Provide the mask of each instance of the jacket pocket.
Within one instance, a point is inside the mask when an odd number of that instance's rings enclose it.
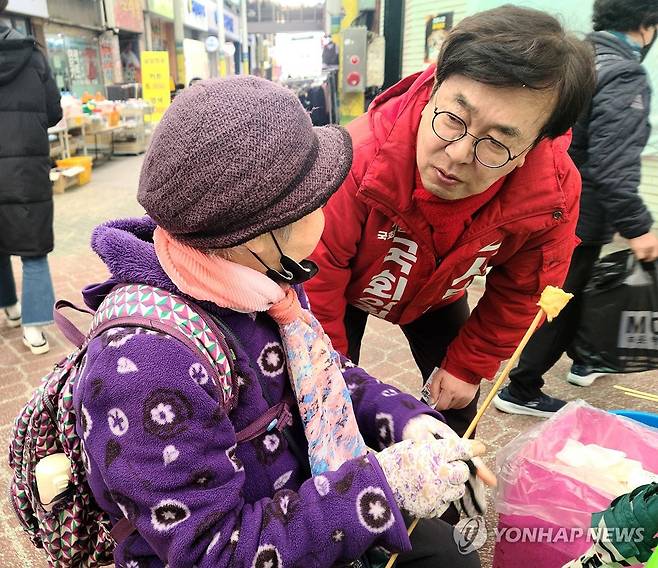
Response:
[[[541,294],[545,287],[550,285],[560,287],[562,286],[566,277],[569,267],[572,254],[577,243],[576,239],[566,242],[560,241],[544,248],[541,252],[541,268],[538,274],[538,290]]]

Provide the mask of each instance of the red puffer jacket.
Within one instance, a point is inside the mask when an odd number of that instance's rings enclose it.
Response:
[[[320,267],[320,273],[305,286],[315,313],[339,351],[346,352],[347,343],[343,320],[347,303],[394,323],[407,324],[427,312],[459,299],[476,275],[483,275],[489,266],[485,294],[448,350],[442,368],[471,384],[494,376],[502,360],[510,356],[536,313],[538,296],[547,284],[561,286],[567,273],[569,260],[578,241],[575,236],[581,181],[578,172],[567,153],[571,135],[543,141],[528,154],[524,165],[508,175],[496,196],[484,206],[450,252],[442,259],[435,258],[430,228],[413,201],[415,162],[415,141],[422,108],[429,99],[435,69],[431,67],[424,72],[405,79],[374,100],[368,112],[348,126],[354,143],[354,162],[346,181],[325,207],[326,229],[313,257]]]

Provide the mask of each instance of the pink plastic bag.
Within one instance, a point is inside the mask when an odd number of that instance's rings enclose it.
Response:
[[[511,568],[531,566],[535,568],[557,568],[586,551],[592,543],[587,536],[592,513],[606,509],[615,497],[568,475],[556,458],[569,438],[585,444],[594,444],[624,452],[628,458],[640,461],[646,470],[658,472],[658,431],[641,425],[631,420],[592,407],[583,401],[576,401],[569,404],[549,420],[519,436],[499,452],[497,460],[499,486],[496,498],[496,507],[499,517],[493,567],[498,568]]]

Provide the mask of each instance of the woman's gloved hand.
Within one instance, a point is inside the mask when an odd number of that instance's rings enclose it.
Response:
[[[427,414],[421,414],[409,420],[403,430],[402,435],[402,440],[409,440],[420,441],[434,439],[440,439],[459,438],[458,434],[444,422],[433,417]]]
[[[468,465],[470,472],[464,496],[456,504],[457,508],[468,517],[480,516],[486,514],[487,507],[486,498],[486,491],[483,481],[492,486],[496,485],[495,475],[489,470],[479,458],[474,458]],[[410,419],[403,431],[403,440],[409,440],[420,441],[432,439],[460,439],[456,432],[443,422],[429,415],[420,415]]]
[[[437,517],[442,515],[452,502],[457,501],[463,497],[466,491],[465,485],[470,475],[469,469],[465,462],[485,452],[485,446],[479,441],[463,440],[458,437],[447,439],[431,439],[418,441],[406,440],[390,446],[377,454],[378,461],[394,494],[398,506],[419,518]]]

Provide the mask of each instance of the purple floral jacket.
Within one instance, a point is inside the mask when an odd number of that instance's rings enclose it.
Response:
[[[301,568],[330,566],[355,559],[375,543],[400,552],[410,548],[403,519],[374,454],[347,462],[338,470],[308,479],[307,468],[291,449],[287,438],[275,429],[238,445],[235,435],[270,408],[260,384],[266,384],[273,405],[291,394],[278,326],[264,313],[244,314],[202,303],[232,331],[239,388],[237,406],[227,415],[200,361],[200,355],[169,336],[138,328],[114,328],[90,342],[84,369],[75,388],[74,402],[80,418],[77,428],[84,445],[89,483],[97,502],[115,521],[126,515],[138,530],[116,548],[115,565],[127,568],[190,567]],[[146,283],[180,294],[159,265],[152,243],[153,221],[147,217],[111,222],[95,229],[91,245],[108,266],[112,277],[107,281],[84,290],[85,303],[95,310],[111,288],[120,283]],[[401,439],[402,429],[412,417],[426,413],[439,416],[413,397],[375,379],[347,362],[343,371],[361,431],[368,446],[379,449]],[[289,431],[304,455],[307,449],[298,413]]]

